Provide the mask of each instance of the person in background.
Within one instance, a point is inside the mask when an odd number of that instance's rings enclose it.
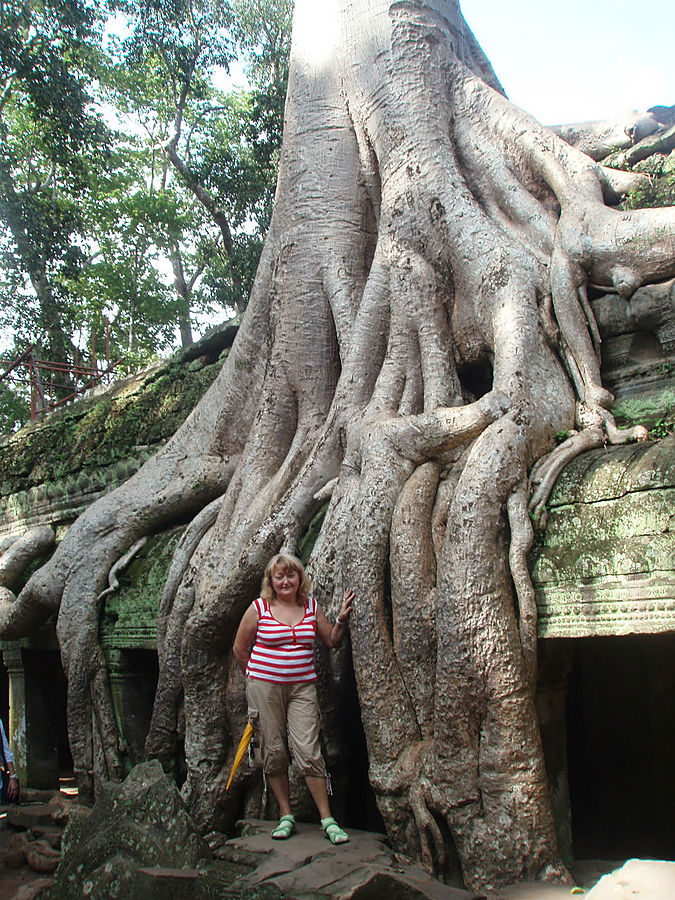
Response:
[[[1,802],[10,801],[17,801],[19,794],[19,782],[14,769],[14,758],[6,734],[3,722],[0,718],[0,730],[2,757],[0,761],[0,767],[3,770]]]
[[[295,831],[295,820],[290,807],[286,740],[295,762],[303,773],[309,790],[317,807],[325,836],[334,844],[346,843],[350,838],[331,815],[326,784],[326,769],[320,746],[320,724],[313,653],[313,645],[317,635],[329,649],[340,645],[351,610],[355,593],[347,588],[335,625],[331,625],[320,606],[310,594],[310,586],[301,562],[293,556],[281,553],[273,557],[266,567],[259,596],[245,612],[235,637],[233,652],[246,677],[249,718],[262,750],[263,769],[278,803],[281,817],[271,836],[277,840],[288,839]]]

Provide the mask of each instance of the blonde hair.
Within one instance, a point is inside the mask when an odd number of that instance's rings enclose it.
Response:
[[[306,604],[311,591],[311,587],[303,566],[300,560],[291,554],[279,553],[269,561],[265,569],[260,591],[260,596],[269,602],[275,598],[275,593],[272,584],[272,575],[276,569],[280,569],[284,572],[297,572],[299,576],[299,585],[297,595],[298,605],[302,606]]]

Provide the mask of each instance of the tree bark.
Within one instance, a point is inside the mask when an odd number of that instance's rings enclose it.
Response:
[[[297,0],[277,202],[255,285],[239,334],[219,378],[173,440],[131,480],[87,511],[73,526],[50,562],[31,579],[16,604],[59,607],[59,637],[69,682],[69,727],[74,760],[84,780],[97,775],[92,720],[99,721],[110,772],[117,766],[104,695],[95,651],[98,597],[108,568],[134,541],[179,517],[196,516],[162,605],[160,682],[148,747],[170,767],[179,705],[184,704],[187,777],[182,793],[202,827],[228,827],[253,784],[243,774],[227,796],[222,778],[240,737],[243,684],[231,665],[231,645],[238,621],[256,592],[265,562],[280,547],[293,551],[327,494],[331,500],[309,564],[314,583],[329,611],[348,584],[357,594],[351,626],[353,664],[369,757],[369,776],[392,843],[441,876],[458,853],[466,886],[484,889],[521,878],[566,878],[557,849],[533,698],[536,622],[527,572],[529,469],[536,460],[538,485],[550,485],[559,462],[587,444],[574,436],[548,458],[558,431],[591,431],[590,441],[617,439],[599,368],[599,336],[586,293],[588,284],[613,286],[623,294],[675,273],[673,209],[620,213],[604,205],[600,167],[509,103],[455,2],[448,0]],[[333,17],[317,29],[318,9]]]
[[[184,349],[193,343],[193,338],[191,324],[190,303],[192,284],[186,282],[180,247],[177,241],[173,241],[169,249],[169,257],[171,262],[174,279],[174,287],[179,300],[178,324],[181,337],[181,345]]]

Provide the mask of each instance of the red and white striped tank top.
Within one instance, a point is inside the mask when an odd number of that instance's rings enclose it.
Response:
[[[254,602],[258,615],[258,624],[255,642],[251,652],[246,671],[247,677],[279,683],[312,682],[317,679],[313,658],[313,647],[316,634],[316,600],[311,596],[307,602],[303,619],[295,627],[279,622],[273,615],[268,601],[258,598]]]

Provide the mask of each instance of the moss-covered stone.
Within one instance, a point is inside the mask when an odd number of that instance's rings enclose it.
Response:
[[[617,402],[613,410],[617,424],[621,427],[631,427],[638,424],[645,426],[653,439],[660,439],[672,434],[675,429],[675,387],[669,386],[645,395],[625,398]],[[673,373],[671,364],[665,363],[663,367],[663,377],[672,377]]]
[[[144,894],[139,893],[139,870],[146,867],[159,866],[177,868],[191,868],[210,857],[210,852],[187,812],[176,786],[165,774],[157,761],[151,761],[137,766],[121,785],[109,784],[101,788],[96,804],[91,812],[70,816],[63,838],[63,857],[57,873],[53,894],[61,900],[73,900],[87,897],[93,900],[134,900]]]
[[[139,452],[157,449],[174,433],[201,398],[218,374],[236,332],[232,326],[224,326],[193,347],[162,363],[117,383],[104,392],[78,401],[40,421],[32,422],[16,433],[0,439],[0,495],[5,497],[38,485],[59,481],[75,474],[111,466],[123,459],[136,456]]]
[[[649,175],[650,181],[629,193],[622,203],[622,208],[627,210],[648,207],[662,207],[675,205],[675,150],[669,154],[657,153],[636,163],[632,168],[633,171]]]
[[[660,632],[675,629],[675,528],[675,437],[648,444],[634,444],[591,451],[577,458],[564,469],[551,495],[546,531],[534,554],[532,573],[539,613],[539,633],[541,637],[563,637]]]
[[[173,553],[183,531],[183,526],[179,526],[151,537],[129,566],[120,576],[120,589],[106,597],[101,623],[101,641],[105,648],[131,648],[152,649],[156,647],[157,620],[160,601]]]

